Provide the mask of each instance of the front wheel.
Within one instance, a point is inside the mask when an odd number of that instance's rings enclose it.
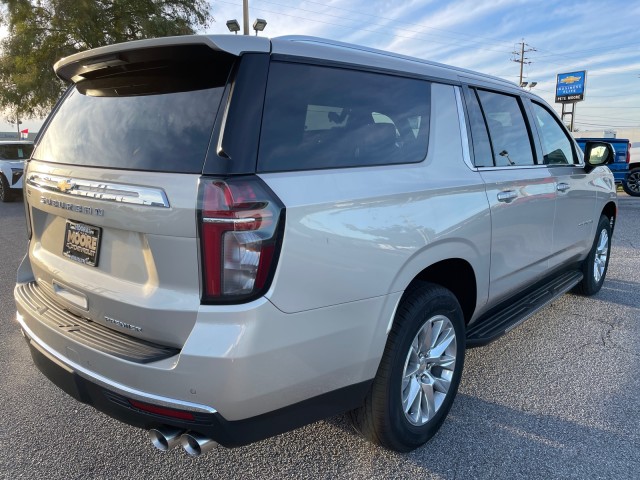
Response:
[[[13,196],[8,182],[4,175],[0,172],[0,202],[8,202],[12,200]]]
[[[412,450],[427,442],[440,428],[451,407],[459,385],[464,362],[465,344],[465,327],[463,314],[457,299],[449,290],[435,284],[423,283],[408,292],[399,306],[376,377],[363,405],[349,414],[356,429],[373,442],[393,450],[404,452]]]
[[[608,268],[611,246],[611,223],[608,217],[601,215],[596,232],[594,242],[588,256],[584,261],[582,266],[583,280],[576,287],[575,291],[580,294],[589,296],[597,293],[601,288],[604,282]]]
[[[622,183],[623,190],[630,196],[640,196],[640,168],[636,168],[631,170],[624,181]]]

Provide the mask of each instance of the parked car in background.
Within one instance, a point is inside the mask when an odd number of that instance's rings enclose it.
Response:
[[[163,451],[181,444],[188,454],[197,455],[219,444],[231,447],[247,444],[347,410],[356,428],[372,441],[393,450],[409,451],[429,440],[444,422],[460,383],[466,347],[484,345],[509,331],[571,288],[588,296],[599,291],[605,280],[617,210],[616,187],[608,164],[615,154],[609,143],[586,142],[584,156],[552,108],[539,97],[503,79],[440,64],[324,39],[305,37],[275,38],[216,35],[151,39],[104,47],[70,56],[54,65],[57,75],[72,85],[44,126],[25,174],[28,252],[19,269],[15,294],[18,321],[38,368],[65,392],[124,422],[147,429],[154,445]]]
[[[615,161],[608,165],[614,176],[616,183],[621,186],[628,195],[636,196],[640,196],[640,154],[634,157],[632,153],[632,145],[628,139],[606,138],[576,138],[578,145],[584,150],[585,146],[587,142],[606,142],[611,144],[615,151]]]
[[[6,202],[10,201],[18,195],[22,189],[24,162],[30,157],[33,150],[33,142],[29,141],[11,140],[2,140],[0,143],[0,202]]]

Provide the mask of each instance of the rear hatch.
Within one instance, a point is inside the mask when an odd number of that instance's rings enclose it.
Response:
[[[183,345],[195,321],[201,297],[197,220],[198,186],[227,83],[237,57],[231,53],[216,50],[211,44],[170,44],[164,39],[156,42],[138,42],[132,47],[100,49],[96,54],[81,54],[56,66],[58,74],[75,82],[47,122],[26,172],[26,196],[32,229],[29,255],[34,276],[39,288],[58,304],[73,313],[118,331],[149,341],[179,348]]]

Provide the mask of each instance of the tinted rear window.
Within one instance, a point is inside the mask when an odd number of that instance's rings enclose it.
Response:
[[[27,144],[18,144],[10,145],[12,144],[0,145],[0,160],[20,160],[27,159],[30,157],[33,150],[33,145]]]
[[[220,100],[232,65],[232,59],[218,54],[219,59],[209,57],[194,65],[171,61],[131,67],[130,71],[119,72],[115,74],[99,76],[79,82],[68,94],[50,122],[34,154],[34,158],[44,161],[106,168],[189,173],[201,172]]]
[[[270,67],[261,133],[258,166],[258,171],[282,171],[419,162],[426,157],[429,126],[430,98],[430,84],[426,81],[389,75],[322,66],[275,62]]]

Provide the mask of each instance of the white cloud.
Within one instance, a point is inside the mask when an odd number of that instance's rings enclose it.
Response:
[[[555,0],[496,0],[492,1],[466,0],[330,0],[326,2],[319,0],[250,0],[250,24],[257,17],[267,19],[268,25],[261,35],[272,37],[295,34],[317,36],[355,43],[498,75],[513,81],[517,80],[519,65],[511,61],[511,51],[522,38],[539,51],[528,54],[532,63],[524,67],[527,80],[539,82],[535,91],[552,103],[556,73],[586,68],[588,72],[587,100],[579,105],[578,112],[597,112],[597,105],[613,105],[640,106],[640,37],[636,34],[640,20],[640,3],[620,0],[599,1]],[[212,11],[216,20],[205,33],[227,34],[226,20],[236,18],[242,25],[242,0],[212,0]],[[606,116],[630,118],[629,110],[609,109]],[[620,44],[628,48],[612,48]]]

